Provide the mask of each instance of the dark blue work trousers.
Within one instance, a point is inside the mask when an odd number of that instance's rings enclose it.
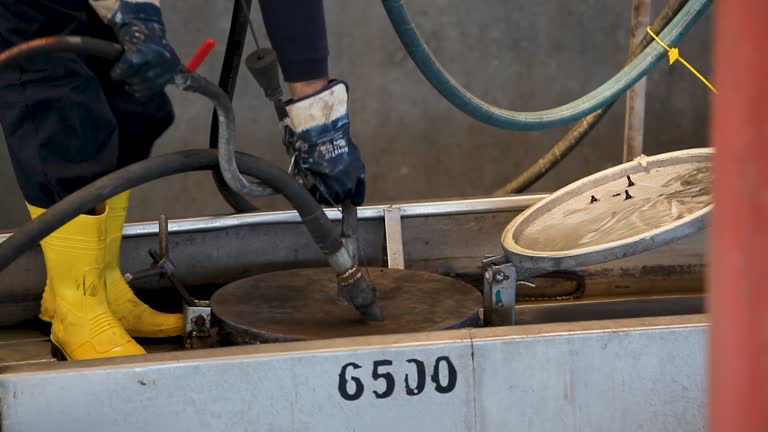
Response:
[[[93,181],[120,168],[148,157],[154,142],[173,123],[174,115],[170,101],[164,91],[144,100],[139,100],[125,90],[124,84],[109,79],[110,63],[101,59],[64,53],[27,60],[15,68],[0,68],[0,121],[18,183],[27,202],[39,207],[46,208]],[[82,35],[115,41],[114,33],[84,1],[0,0],[0,50],[34,38],[55,35]]]
[[[174,121],[173,109],[164,91],[140,101],[125,90],[124,83],[110,80],[111,63],[102,59],[63,53],[30,59],[13,68],[0,68],[0,121],[18,183],[27,202],[39,207],[47,208],[89,183],[120,168],[147,158],[155,141]],[[279,59],[286,82],[296,82],[328,77],[328,49],[322,0],[261,0],[260,4],[266,29]],[[114,33],[91,8],[87,0],[0,0],[0,51],[35,38],[56,35],[80,35],[115,41]]]

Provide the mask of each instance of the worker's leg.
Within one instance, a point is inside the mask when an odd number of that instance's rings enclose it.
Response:
[[[111,311],[131,336],[138,337],[164,337],[182,335],[184,330],[184,320],[182,314],[174,314],[162,313],[154,310],[137,298],[125,280],[120,268],[120,252],[123,226],[125,221],[129,202],[130,192],[126,191],[106,201],[108,211],[106,230],[107,238],[105,253],[105,271],[108,303]]]
[[[52,295],[55,313],[51,328],[51,342],[56,347],[54,354],[57,358],[75,360],[112,357],[142,354],[146,352],[126,332],[110,311],[107,301],[104,271],[104,251],[106,240],[107,209],[103,205],[90,215],[80,215],[55,231],[41,242],[46,266],[48,283],[47,288]],[[27,204],[32,217],[37,217],[46,210]]]
[[[70,54],[58,54],[43,58],[29,59],[17,67],[0,69],[0,119],[14,170],[32,217],[36,217],[47,208],[96,178],[113,170],[117,161],[117,125],[101,90],[98,80],[78,57]],[[131,339],[111,313],[106,300],[104,270],[104,250],[106,243],[106,209],[101,208],[88,215],[80,215],[42,241],[48,280],[42,313],[52,315],[51,340],[68,359],[82,359],[144,353],[143,349]],[[45,2],[21,2],[0,0],[0,43],[3,48],[49,33],[65,34],[78,30],[85,18],[84,11],[57,7]]]
[[[17,179],[33,216],[97,178],[114,170],[119,161],[117,122],[103,93],[98,79],[78,56],[59,54],[42,58],[30,59],[17,67],[0,70],[0,119]],[[53,234],[43,245],[49,282],[45,292],[41,315],[53,320],[52,339],[68,358],[77,359],[143,353],[141,347],[131,340],[110,311],[106,300],[104,272],[107,210],[98,214],[80,216]],[[0,48],[6,48],[29,39],[50,34],[85,33],[89,27],[87,10],[67,9],[44,2],[20,2],[0,0]],[[56,269],[72,269],[69,275]]]
[[[126,90],[124,83],[111,80],[109,76],[113,64],[97,59],[90,59],[88,65],[90,69],[99,79],[108,104],[118,126],[118,150],[116,168],[120,168],[146,159],[150,154],[153,144],[168,128],[173,122],[174,115],[171,103],[165,92],[160,92],[145,99],[140,100]],[[105,265],[108,303],[112,312],[132,337],[161,337],[174,336],[183,334],[184,323],[182,314],[169,314],[155,311],[138,299],[124,279],[120,266],[120,252],[123,228],[128,210],[130,190],[108,199],[107,238]],[[94,16],[92,35],[101,38],[113,38],[111,27],[99,25],[98,18]]]
[[[27,59],[17,67],[0,69],[0,90],[3,102],[0,106],[0,118],[12,164],[24,196],[29,203],[40,208],[47,208],[97,178],[114,170],[118,159],[117,124],[99,84],[98,80],[78,56],[64,53]],[[5,49],[30,39],[55,34],[81,33],[87,22],[86,5],[80,10],[68,10],[43,1],[23,2],[0,0],[0,49]]]
[[[26,60],[20,67],[0,69],[0,89],[4,97],[0,110],[13,165],[25,199],[39,207],[46,208],[92,181],[119,168],[144,159],[148,156],[155,141],[173,122],[173,111],[169,100],[164,91],[140,102],[125,90],[123,84],[109,80],[111,63],[102,59],[64,54],[54,54]],[[109,40],[115,40],[111,29],[102,22],[85,1],[59,0],[24,2],[0,0],[0,50],[37,37],[65,34],[86,35]]]
[[[29,62],[0,76],[0,119],[15,172],[33,217],[95,178],[110,171],[117,161],[116,126],[96,80],[75,56],[58,56],[47,67]],[[52,314],[51,340],[69,359],[80,359],[144,353],[142,349],[131,339],[111,313],[106,302],[104,271],[104,249],[106,241],[106,209],[90,215],[80,215],[42,242],[48,277],[43,313]]]
[[[323,89],[328,83],[328,47],[323,4],[323,0],[260,0],[262,15],[271,43],[277,54],[284,78],[288,85],[294,99],[299,99]]]

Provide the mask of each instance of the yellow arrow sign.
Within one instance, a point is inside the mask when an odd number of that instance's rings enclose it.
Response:
[[[679,53],[679,49],[677,48],[673,48],[668,52],[669,62],[670,66],[676,60],[680,59]]]
[[[716,94],[718,93],[714,86],[708,81],[686,61],[680,56],[678,48],[671,48],[664,43],[651,29],[650,27],[647,27],[647,31],[651,37],[652,37],[661,45],[668,51],[669,64],[672,65],[675,61],[679,61],[685,66],[696,76],[710,89]]]

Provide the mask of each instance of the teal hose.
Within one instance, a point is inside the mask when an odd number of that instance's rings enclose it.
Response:
[[[607,82],[578,100],[556,108],[533,112],[519,112],[502,109],[484,102],[467,91],[442,67],[421,37],[416,29],[405,8],[404,0],[381,0],[391,23],[405,49],[423,75],[438,92],[457,108],[468,115],[484,123],[505,129],[522,130],[535,130],[556,127],[585,117],[620,97],[624,92],[641,79],[665,56],[666,50],[658,44],[651,44],[642,53]],[[659,36],[668,45],[674,46],[694,25],[711,4],[711,0],[690,0]]]

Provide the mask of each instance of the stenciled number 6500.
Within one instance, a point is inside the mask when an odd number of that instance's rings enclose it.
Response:
[[[450,358],[446,356],[441,356],[436,359],[433,365],[430,379],[436,392],[442,394],[451,393],[456,387],[458,378],[456,369]],[[357,376],[350,376],[353,372],[364,368],[359,364],[351,362],[342,366],[338,376],[338,391],[340,396],[347,401],[355,401],[360,399],[366,390],[362,379]],[[378,399],[385,399],[391,397],[395,392],[397,386],[395,376],[384,369],[393,366],[392,360],[377,360],[372,363],[371,377],[374,382],[383,380],[384,386],[383,390],[373,390],[372,394]],[[426,376],[427,370],[425,363],[417,359],[409,359],[404,362],[412,366],[411,370],[404,375],[405,394],[409,396],[418,396],[425,391],[427,384]],[[441,373],[444,369],[446,377],[441,380]]]

